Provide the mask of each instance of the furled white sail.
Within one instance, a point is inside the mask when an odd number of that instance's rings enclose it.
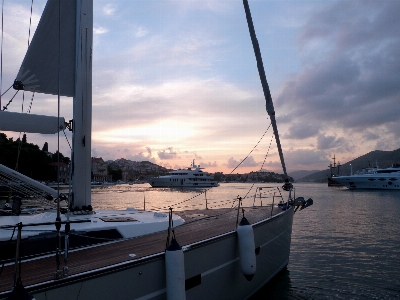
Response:
[[[28,49],[16,79],[16,88],[34,92],[66,96],[74,96],[75,86],[75,79],[76,27],[76,1],[70,0],[66,1],[54,0],[49,0],[47,3],[31,43]],[[60,91],[58,90],[60,85]]]
[[[4,111],[0,111],[0,130],[4,131],[23,132],[30,133],[53,134],[65,129],[65,122],[64,118],[60,117],[61,118],[50,116],[21,113]]]

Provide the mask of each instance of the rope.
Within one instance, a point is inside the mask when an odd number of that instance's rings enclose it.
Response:
[[[153,207],[153,209],[160,210],[164,210],[173,207],[177,208],[181,208],[181,207],[177,205],[182,205],[182,204],[194,199],[212,189],[214,187],[211,187],[187,199],[180,202],[173,204],[168,205],[170,206],[158,207]],[[260,143],[268,131],[271,126],[271,123],[251,151],[248,154],[229,174],[232,174],[249,156],[257,147]],[[272,136],[267,153],[264,158],[264,160],[260,169],[261,170],[262,169],[264,165],[270,149],[272,144],[273,134]],[[248,190],[246,194],[242,199],[244,200],[248,195],[253,188],[255,183],[253,183],[249,190]],[[192,207],[196,206],[197,205],[192,205]]]
[[[199,193],[196,195],[192,197],[177,203],[169,205],[170,206],[160,207],[154,207],[154,208],[162,210],[170,207],[175,207],[173,206],[179,205],[194,199],[195,198],[201,195],[211,189],[213,188],[211,187],[207,189],[200,193]]]
[[[267,157],[269,153],[269,149],[270,150],[273,139],[274,134],[273,136],[272,134],[270,142],[266,155],[264,156],[264,160],[260,169],[260,171],[262,170],[265,163]]]
[[[2,1],[2,5],[1,28],[1,41],[0,58],[0,108],[1,106],[1,96],[2,87],[3,63],[3,42],[4,24],[4,0]]]
[[[0,95],[0,98],[6,94],[11,88],[13,85],[11,85],[5,92]]]
[[[18,166],[19,160],[21,149],[22,142],[21,139],[21,131],[19,134],[18,142],[19,140],[18,145],[18,149],[16,162],[15,171],[18,171]]]
[[[259,144],[271,126],[271,124],[270,124],[267,129],[262,136],[255,146],[253,148],[245,158],[228,174],[231,174],[244,162],[255,149]]]
[[[70,150],[72,150],[72,148],[66,135],[65,130],[64,128],[63,131],[63,132],[67,142],[69,146]]]
[[[3,105],[3,111],[7,110],[8,107],[12,102],[15,97],[19,91],[20,90],[17,90],[14,95],[4,107]],[[13,86],[11,86],[6,92],[12,87]]]
[[[21,131],[19,134],[19,140],[17,158],[16,163],[15,170],[18,171],[18,167],[21,149],[22,145],[21,136]],[[33,2],[33,0],[32,0],[31,5],[30,21],[29,25],[28,36],[28,47],[29,49],[30,40],[30,36],[32,20]],[[24,109],[25,91],[23,91],[22,98],[21,112],[23,113]],[[32,106],[33,99],[33,96],[32,96],[28,111],[29,114]],[[24,134],[25,136],[25,131]]]
[[[58,193],[57,198],[57,215],[56,219],[57,239],[57,243],[55,256],[56,260],[56,279],[58,273],[60,269],[60,264],[61,242],[61,235],[60,231],[61,223],[60,225],[61,220],[60,213],[60,133],[58,130],[57,135],[57,186],[58,184],[57,193]],[[58,112],[58,128],[60,128],[60,86],[60,74],[61,64],[60,60],[61,46],[61,0],[58,4],[58,76],[57,80],[58,88],[57,102]]]
[[[30,19],[29,25],[28,38],[28,48],[30,43],[31,25],[32,23],[33,7],[33,0],[32,0],[31,4]]]
[[[34,98],[35,93],[32,93],[32,95],[29,107],[27,113],[30,113]]]
[[[260,169],[260,171],[262,170],[265,163],[267,157],[269,153],[269,149],[270,150],[273,138],[274,135],[272,135],[268,149],[266,155],[265,154],[264,159]],[[263,135],[256,145],[251,151],[248,155],[235,169],[251,154],[261,141],[265,135],[266,133],[269,129],[271,125],[271,123],[268,128]],[[255,184],[254,182],[251,187],[249,189],[245,196],[244,196],[242,200],[244,200],[248,195],[253,188]],[[233,170],[230,174],[232,174]]]

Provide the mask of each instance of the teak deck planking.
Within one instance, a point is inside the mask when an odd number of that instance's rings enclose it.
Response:
[[[135,238],[117,241],[113,243],[70,251],[68,260],[69,276],[106,267],[163,252],[165,249],[167,238],[167,231],[162,231],[157,233]],[[181,246],[189,245],[193,243],[211,238],[232,231],[236,230],[237,213],[237,209],[222,208],[224,209],[196,210],[173,212],[184,218],[186,223],[174,229],[177,240]],[[27,286],[54,280],[54,275],[56,271],[56,263],[55,254],[49,257],[41,258],[21,262],[21,277],[23,285]],[[257,207],[255,208],[245,208],[245,216],[252,224],[268,218],[271,214],[271,207]],[[14,272],[15,266],[13,264],[5,266],[0,276],[0,293],[10,290],[13,285]],[[64,267],[63,257],[61,254],[60,259],[61,260],[60,269]],[[278,208],[274,208],[273,213],[275,214],[282,211]],[[239,216],[239,222],[242,215],[242,211]],[[129,256],[135,253],[134,257]]]

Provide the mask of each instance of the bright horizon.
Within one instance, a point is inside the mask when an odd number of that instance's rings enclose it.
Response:
[[[270,125],[242,3],[234,0],[216,1],[209,0],[119,1],[94,0],[93,90],[92,157],[102,157],[105,161],[123,158],[135,161],[147,160],[167,168],[176,169],[189,166],[193,159],[210,173],[219,172],[227,174],[250,153]],[[288,173],[298,170],[322,170],[327,168],[333,156],[342,164],[373,150],[391,151],[400,148],[400,105],[400,57],[397,52],[400,47],[400,2],[395,0],[371,1],[277,1],[253,1],[249,2],[275,109],[278,128]],[[31,0],[5,1],[4,16],[2,93],[13,83],[27,48]],[[272,129],[269,129],[256,149],[235,173],[247,173],[262,169],[282,174]],[[35,94],[31,110],[34,114],[57,115],[57,96]],[[47,141],[51,152],[57,151],[57,136],[27,134],[28,142],[42,146]],[[9,106],[9,111],[27,111],[33,96],[25,92],[24,104],[20,93]],[[33,7],[32,28],[33,33],[45,4],[45,0],[36,0]],[[72,118],[72,99],[62,97],[61,114],[68,120]],[[69,146],[61,132],[60,152],[70,157]],[[1,98],[1,107],[6,105],[15,92],[10,91]],[[5,132],[8,137],[18,138],[19,134]],[[67,132],[67,136],[71,144],[71,134]]]

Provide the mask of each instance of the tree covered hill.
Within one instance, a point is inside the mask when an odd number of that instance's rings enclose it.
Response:
[[[12,138],[7,138],[6,134],[0,132],[0,164],[15,170],[27,176],[37,180],[46,181],[51,179],[52,172],[50,165],[53,162],[57,162],[57,153],[52,154],[40,149],[36,144],[28,143],[26,134],[24,134],[22,140],[18,138],[15,142]],[[60,152],[60,161],[62,162],[69,163],[70,159],[63,156]],[[43,148],[46,148],[46,143]]]

